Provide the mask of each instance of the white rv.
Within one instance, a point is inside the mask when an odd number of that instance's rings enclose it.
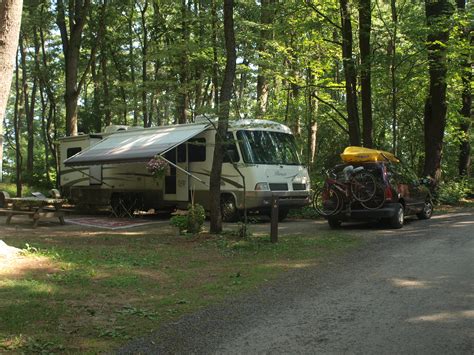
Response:
[[[114,211],[140,209],[186,208],[193,194],[195,202],[209,209],[209,179],[211,171],[216,130],[211,122],[198,123],[147,128],[120,126],[109,126],[103,133],[64,137],[59,142],[60,162],[60,186],[65,196],[82,205],[111,205]],[[239,120],[230,122],[227,143],[227,151],[224,158],[221,187],[223,218],[228,221],[235,220],[243,209],[269,213],[272,196],[278,196],[281,202],[280,219],[284,218],[291,207],[300,207],[308,204],[310,192],[308,172],[299,159],[294,138],[289,128],[276,122],[261,120]],[[170,168],[166,175],[159,179],[154,178],[146,169],[146,163],[157,154],[169,162]]]

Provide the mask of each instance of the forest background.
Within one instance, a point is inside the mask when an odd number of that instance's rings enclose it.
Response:
[[[472,136],[472,49],[473,7],[470,1],[428,0],[305,0],[240,0],[233,4],[237,63],[230,107],[230,119],[247,118],[271,119],[288,125],[297,138],[303,162],[309,167],[314,183],[322,178],[321,169],[339,163],[339,155],[347,145],[361,145],[392,151],[420,176],[429,174],[446,188],[468,193],[469,187]],[[55,185],[59,160],[56,143],[60,136],[101,131],[110,124],[137,125],[146,127],[191,122],[200,114],[217,114],[226,58],[222,0],[99,0],[25,0],[12,86],[4,120],[3,181],[16,182],[19,195],[23,184],[49,187]]]

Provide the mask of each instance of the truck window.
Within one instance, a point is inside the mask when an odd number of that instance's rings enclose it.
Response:
[[[206,140],[203,138],[193,138],[195,139],[190,139],[188,142],[188,161],[191,162],[202,162],[206,161]]]
[[[79,147],[75,147],[71,148],[68,148],[67,151],[67,158],[69,158],[80,152],[82,149]]]

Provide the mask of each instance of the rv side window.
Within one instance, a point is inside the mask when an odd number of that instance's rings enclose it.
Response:
[[[225,155],[224,153],[224,158],[223,162],[226,163],[232,163],[239,162],[240,159],[239,156],[237,148],[233,134],[229,132],[226,136],[226,142],[227,150]]]
[[[203,138],[197,138],[195,139],[190,139],[188,142],[188,161],[191,162],[202,162],[206,160],[206,140]]]
[[[68,148],[67,151],[67,158],[69,158],[80,152],[82,149],[79,147],[75,147],[71,148]]]

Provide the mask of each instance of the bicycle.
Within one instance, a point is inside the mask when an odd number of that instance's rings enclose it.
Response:
[[[361,205],[365,208],[371,210],[373,210],[381,208],[384,204],[386,200],[385,189],[385,185],[378,183],[377,183],[375,192],[373,197],[367,201],[361,202]]]
[[[372,174],[365,171],[363,167],[354,168],[351,164],[343,169],[343,179],[338,179],[336,174],[331,178],[327,172],[328,177],[325,182],[323,187],[316,190],[313,195],[313,206],[320,215],[325,216],[329,216],[338,213],[344,206],[348,206],[355,201],[362,203],[367,203],[376,195],[377,185],[375,178]]]

